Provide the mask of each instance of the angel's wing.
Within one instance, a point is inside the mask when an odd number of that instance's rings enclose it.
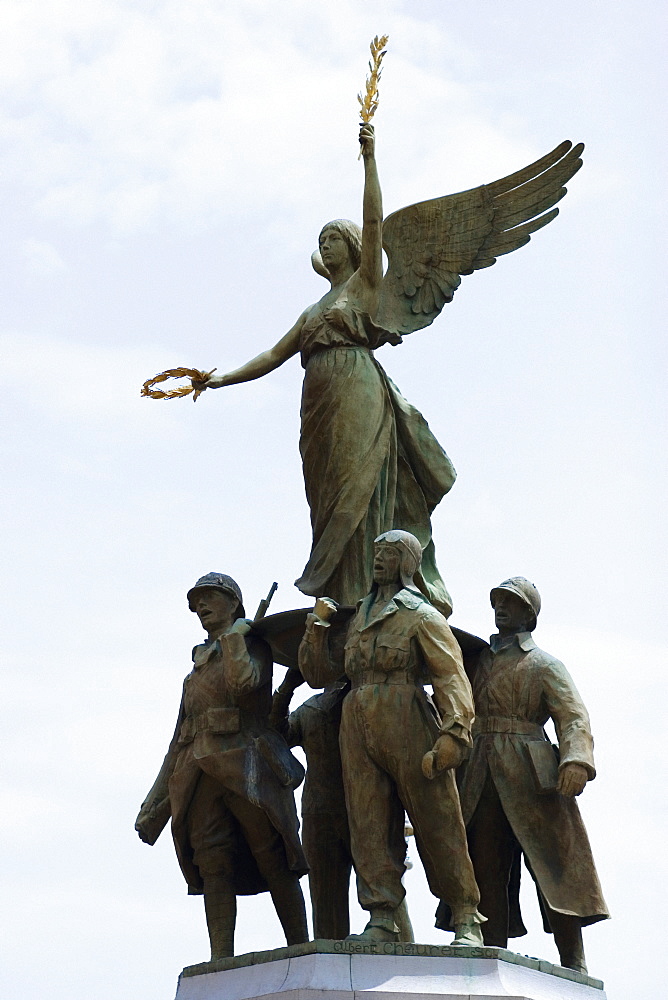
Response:
[[[383,223],[383,246],[388,256],[389,266],[382,283],[379,308],[374,321],[377,327],[401,336],[431,324],[446,303],[451,301],[462,276],[495,263],[497,257],[510,252],[529,242],[531,234],[552,221],[559,212],[553,206],[567,193],[564,185],[582,165],[580,155],[584,147],[565,141],[550,153],[525,168],[498,181],[459,193],[419,203],[391,214]]]

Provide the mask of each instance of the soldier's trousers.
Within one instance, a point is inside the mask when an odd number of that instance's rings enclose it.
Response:
[[[457,789],[452,771],[442,772],[431,781],[424,777],[421,767],[423,755],[432,748],[438,729],[434,720],[429,721],[424,692],[412,684],[377,684],[353,688],[344,701],[340,734],[340,743],[353,857],[358,878],[359,903],[365,909],[396,909],[406,894],[401,879],[405,869],[404,809],[408,815],[414,830],[416,843],[432,893],[449,904],[455,923],[478,910],[479,894],[469,856]]]
[[[193,859],[202,874],[224,875],[233,886],[237,876],[236,870],[239,835],[243,836],[257,864],[259,870],[270,886],[286,877],[293,881],[298,877],[289,870],[282,838],[261,808],[227,789],[207,773],[202,773],[188,811],[189,838],[193,849]]]
[[[507,819],[492,779],[489,774],[467,832],[470,851],[481,893],[481,908],[488,920],[482,927],[485,944],[507,948],[508,936],[522,936],[527,933],[521,918],[519,906],[519,890],[521,866],[521,848]]]
[[[349,888],[352,863],[347,821],[345,816],[325,813],[305,813],[303,817],[303,846],[309,867],[309,886],[312,905],[314,938],[341,940],[349,934]]]

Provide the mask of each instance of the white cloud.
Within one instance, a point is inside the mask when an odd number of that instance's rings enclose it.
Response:
[[[139,398],[138,372],[145,372],[150,375],[155,365],[155,351],[148,348],[107,347],[72,342],[59,338],[30,334],[0,333],[0,350],[2,354],[4,370],[9,382],[23,402],[52,415],[63,414],[72,417],[85,417],[86,423],[124,417],[131,418],[138,402],[149,403]],[[151,412],[147,405],[146,418],[150,426]]]
[[[121,232],[146,227],[159,217],[177,220],[197,216],[202,225],[228,211],[255,212],[278,202],[285,209],[319,200],[324,184],[357,207],[359,171],[355,169],[356,93],[365,80],[367,20],[351,0],[318,11],[298,42],[289,18],[304,6],[297,2],[283,4],[286,20],[277,25],[273,5],[229,3],[201,0],[196,5],[173,2],[152,7],[111,1],[39,4],[26,0],[20,16],[9,17],[0,49],[5,106],[3,124],[14,139],[4,155],[5,167],[30,191],[41,217],[86,224],[98,219]],[[425,46],[419,21],[389,14],[397,30],[386,65],[379,117],[382,154],[405,166],[405,180],[394,197],[408,202],[446,192],[448,173],[455,188],[493,178],[497,171],[517,168],[537,153],[528,143],[510,140],[508,130],[494,125],[465,85],[434,76],[434,63],[455,48],[446,31],[433,26]],[[453,143],[466,150],[455,171],[442,171]],[[434,122],[446,113],[448,134]],[[456,66],[466,59],[466,50],[453,57]],[[358,31],[359,47],[348,41]]]
[[[368,39],[381,30],[391,34],[377,119],[379,160],[386,210],[492,179],[520,166],[567,137],[589,142],[585,168],[573,184],[560,219],[524,250],[467,282],[438,324],[378,358],[427,418],[459,469],[459,482],[433,518],[440,564],[455,598],[457,625],[489,633],[488,587],[513,571],[534,576],[546,603],[537,641],[567,662],[592,712],[600,773],[581,801],[615,920],[586,931],[591,970],[607,979],[610,1000],[657,995],[653,963],[628,963],[626,913],[659,911],[661,832],[662,582],[658,428],[660,316],[650,276],[663,265],[653,246],[661,182],[648,150],[662,130],[646,111],[649,22],[627,7],[638,38],[613,39],[618,4],[598,13],[571,0],[556,22],[545,5],[509,0],[504,5],[344,0],[332,5],[303,0],[0,0],[0,159],[7,267],[2,269],[3,505],[5,771],[13,829],[2,852],[12,885],[2,902],[9,948],[0,995],[114,999],[128,990],[148,1000],[169,995],[181,965],[205,956],[206,934],[201,900],[188,899],[167,832],[151,852],[133,834],[134,815],[164,753],[197,625],[182,598],[188,585],[209,568],[233,572],[252,608],[277,578],[276,611],[307,603],[291,586],[307,555],[311,533],[297,448],[300,370],[298,359],[259,382],[189,400],[153,403],[138,396],[143,379],[174,364],[235,367],[271,343],[323,289],[303,251],[324,218],[360,215],[361,166],[356,159],[356,93],[364,82]],[[241,900],[237,950],[275,945],[281,938],[268,896]],[[419,935],[434,941],[433,902],[415,867],[408,880]],[[515,946],[545,957],[554,954],[532,910],[531,936]],[[661,948],[659,921],[643,930],[650,947]],[[587,635],[569,627],[575,621],[593,625]]]
[[[20,400],[21,405],[49,415],[78,420],[82,431],[104,423],[114,425],[118,431],[124,424],[131,428],[141,425],[143,433],[173,438],[181,433],[192,402],[192,395],[183,399],[153,400],[142,397],[140,393],[143,381],[162,371],[182,365],[182,359],[170,360],[165,347],[158,344],[135,347],[77,342],[55,335],[10,332],[0,333],[0,353],[10,393]],[[284,400],[281,388],[275,379],[238,387],[233,394],[216,393],[217,409],[236,410],[246,415],[269,408]],[[171,379],[154,387],[170,389],[185,384],[185,379]],[[224,358],[218,370],[226,369]],[[209,403],[212,392],[208,392],[205,405]],[[196,405],[202,407],[202,396]]]
[[[44,277],[64,273],[67,269],[67,265],[57,249],[50,243],[34,239],[25,239],[23,243],[21,249],[28,270],[37,276]]]

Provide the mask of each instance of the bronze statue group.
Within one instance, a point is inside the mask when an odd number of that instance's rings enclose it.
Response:
[[[579,169],[582,147],[564,143],[539,161],[495,183],[404,209],[383,220],[372,127],[364,124],[359,135],[365,170],[363,229],[339,219],[324,226],[312,263],[332,287],[277,344],[234,372],[193,383],[200,392],[262,377],[298,353],[305,369],[300,446],[313,538],[310,558],[296,586],[317,599],[312,612],[303,612],[288,683],[272,695],[272,652],[259,627],[245,617],[241,593],[232,577],[209,572],[188,593],[189,606],[200,619],[208,640],[195,647],[172,743],[135,823],[140,839],[153,844],[171,816],[173,843],[190,893],[203,893],[213,959],[232,956],[237,895],[269,891],[289,945],[307,941],[306,912],[299,880],[308,870],[315,938],[349,938],[348,886],[354,868],[360,905],[370,916],[357,940],[386,943],[411,938],[405,899],[406,814],[437,906],[436,927],[454,932],[453,946],[507,946],[508,939],[526,933],[518,904],[522,858],[535,883],[546,930],[553,933],[562,965],[586,973],[581,928],[608,915],[575,797],[595,775],[588,714],[563,663],[539,649],[531,638],[541,606],[537,588],[522,576],[505,580],[490,592],[497,630],[488,644],[448,626],[452,603],[437,567],[429,515],[455,481],[455,469],[419,412],[405,400],[377,362],[373,350],[432,323],[466,274],[527,243],[532,233],[554,218],[566,181]],[[307,763],[300,838],[294,794],[305,774],[289,747],[303,746]],[[289,714],[289,695],[303,681],[319,692]],[[559,746],[552,746],[543,727],[552,719]],[[382,249],[390,264],[383,276]]]

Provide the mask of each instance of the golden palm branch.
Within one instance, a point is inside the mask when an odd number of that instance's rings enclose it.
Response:
[[[369,64],[370,75],[366,78],[366,86],[364,98],[360,92],[357,96],[360,107],[360,113],[363,123],[369,123],[377,110],[379,100],[378,85],[382,70],[381,63],[386,52],[385,48],[389,39],[388,34],[381,37],[376,36],[370,44],[371,60]]]

